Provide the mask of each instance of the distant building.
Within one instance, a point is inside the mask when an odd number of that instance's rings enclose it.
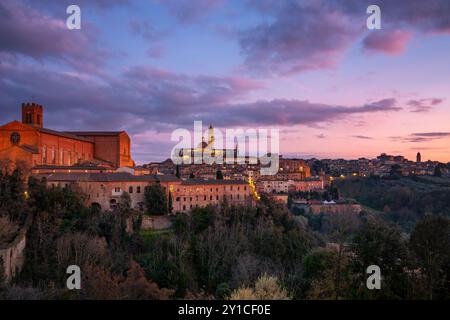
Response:
[[[290,191],[304,191],[302,192],[311,191],[320,191],[324,189],[324,182],[322,178],[317,179],[295,180],[281,180],[261,179],[257,181],[257,187],[258,191],[268,193],[287,193]]]
[[[421,154],[422,153],[418,152],[416,158],[416,162],[419,163],[421,162]]]
[[[186,212],[191,210],[196,207],[203,207],[209,205],[219,207],[223,201],[227,201],[229,204],[236,205],[251,205],[253,202],[251,190],[247,182],[242,180],[213,180],[192,179],[188,180],[183,180],[180,184],[174,185],[171,188],[173,203],[173,212]]]

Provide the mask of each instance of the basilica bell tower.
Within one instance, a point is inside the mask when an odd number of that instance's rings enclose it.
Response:
[[[41,128],[43,127],[43,106],[35,103],[22,103],[22,123],[30,125]]]

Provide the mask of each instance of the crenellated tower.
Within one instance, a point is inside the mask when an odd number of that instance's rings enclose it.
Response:
[[[35,103],[31,103],[22,103],[22,123],[30,125],[41,128],[43,127],[43,106]]]

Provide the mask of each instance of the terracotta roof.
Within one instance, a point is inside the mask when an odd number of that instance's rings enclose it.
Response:
[[[102,166],[92,165],[76,165],[72,166],[52,165],[38,165],[31,168],[34,170],[46,169],[63,170],[111,170],[111,168],[106,167]]]
[[[38,131],[44,133],[52,135],[59,136],[67,138],[72,139],[83,141],[93,143],[93,141],[89,139],[83,138],[67,132],[61,132],[45,128],[37,128]]]
[[[187,179],[189,180],[184,180],[183,179],[182,184],[189,185],[195,185],[199,184],[208,185],[224,185],[222,184],[231,185],[239,185],[243,184],[247,185],[248,183],[244,180],[222,180],[202,179]]]
[[[92,182],[126,182],[131,181],[156,182],[157,180],[154,175],[149,175],[135,176],[128,173],[52,173],[50,174],[40,174],[36,175],[36,178],[40,179],[44,178],[48,181],[63,182],[75,182],[79,181]]]
[[[153,182],[161,181],[163,182],[178,181],[181,180],[172,175],[146,175],[136,176],[129,173],[123,172],[115,172],[111,173],[61,173],[39,174],[35,175],[36,178],[40,179],[44,178],[48,181],[63,182],[75,182],[79,181],[94,182]]]
[[[147,182],[153,182],[162,181],[160,182],[180,181],[185,185],[240,185],[247,184],[247,182],[243,180],[216,180],[194,179],[182,180],[173,175],[146,175],[136,176],[129,173],[122,172],[116,173],[62,173],[40,174],[34,176],[39,179],[45,178],[47,181],[64,182],[90,181],[95,182],[140,182],[138,181]]]
[[[69,132],[65,132],[65,133],[77,136],[116,136],[122,134],[120,133],[124,133],[124,131],[67,131]]]

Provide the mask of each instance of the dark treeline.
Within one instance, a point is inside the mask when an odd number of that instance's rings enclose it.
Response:
[[[310,217],[294,215],[288,210],[275,206],[269,198],[263,197],[256,207],[233,207],[224,202],[220,209],[210,207],[194,209],[190,214],[173,214],[173,226],[170,230],[156,231],[140,231],[141,213],[131,210],[129,196],[125,193],[114,211],[104,212],[83,206],[84,197],[75,187],[47,189],[43,183],[31,178],[26,189],[17,175],[2,175],[0,183],[0,216],[20,226],[25,216],[33,215],[33,222],[28,232],[25,264],[19,275],[10,283],[0,285],[0,297],[8,299],[165,299],[169,298],[210,299],[268,298],[287,299],[448,299],[450,278],[450,223],[448,218],[438,214],[423,215],[408,235],[395,223],[377,215],[330,215],[322,217],[320,229],[311,227]],[[82,271],[82,290],[69,291],[66,287],[66,268],[70,265],[79,265]],[[381,290],[368,290],[366,286],[366,268],[371,265],[379,265],[383,277]]]
[[[450,216],[450,179],[445,179],[434,177],[412,177],[397,179],[382,179],[374,177],[370,178],[354,178],[339,180],[334,182],[342,196],[353,198],[364,205],[382,212],[383,216],[388,220],[399,224],[405,231],[410,232],[414,227],[417,221],[423,218],[426,214]]]

